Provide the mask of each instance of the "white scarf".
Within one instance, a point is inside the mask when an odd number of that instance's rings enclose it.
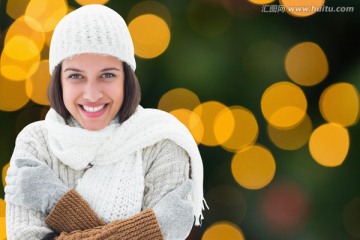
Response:
[[[72,127],[66,124],[63,118],[52,109],[47,113],[45,120],[49,135],[49,145],[54,154],[65,164],[74,169],[78,170],[85,169],[89,164],[100,167],[105,167],[112,170],[114,165],[129,158],[134,159],[139,159],[139,151],[156,143],[164,139],[169,139],[173,141],[185,150],[190,155],[191,174],[193,185],[191,198],[194,204],[195,224],[198,225],[203,218],[202,212],[205,202],[203,198],[203,167],[201,157],[197,145],[188,129],[171,114],[155,109],[145,109],[139,106],[131,117],[123,123],[119,124],[114,121],[102,130],[96,131],[91,131],[78,127]],[[102,177],[106,180],[106,175]]]

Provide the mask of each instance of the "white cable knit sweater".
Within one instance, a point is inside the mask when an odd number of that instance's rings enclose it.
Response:
[[[122,148],[122,152],[117,152],[117,156],[125,156],[125,153],[136,152],[135,157],[142,160],[140,165],[143,182],[142,202],[134,208],[135,210],[150,208],[155,204],[167,193],[179,186],[185,179],[189,178],[189,156],[182,148],[188,148],[184,142],[180,141],[173,137],[166,137],[171,131],[160,136],[154,137],[151,142],[142,141],[141,133],[149,133],[146,129],[137,129],[137,131],[127,135],[125,130],[123,134],[131,137],[138,135],[133,139],[138,139],[137,144],[129,146]],[[19,134],[11,161],[17,158],[24,158],[37,159],[48,164],[65,184],[71,188],[78,188],[81,184],[77,185],[77,180],[84,176],[84,166],[71,166],[58,159],[59,153],[55,154],[53,149],[60,150],[52,145],[55,143],[49,144],[49,133],[45,125],[45,121],[39,121],[28,126]],[[39,239],[51,230],[44,224],[44,215],[38,212],[25,209],[21,207],[7,204],[7,227],[8,239]],[[106,158],[102,161],[98,158],[86,160],[85,168],[90,163],[99,168],[117,163],[112,159]],[[146,119],[151,119],[150,115],[154,114],[164,120],[168,118],[167,114],[156,110],[145,110],[140,107],[137,112],[148,112]],[[136,114],[122,125],[136,123]],[[111,222],[113,216],[104,214],[104,219]],[[129,142],[135,142],[130,139],[124,139],[124,143]],[[194,155],[193,150],[187,149],[190,155]],[[202,181],[201,182],[201,193],[200,197],[202,201]],[[156,126],[153,124],[148,125],[154,127],[156,133]],[[200,161],[200,166],[202,170],[202,164]],[[199,178],[202,178],[202,171]],[[193,159],[191,163],[193,168]],[[151,135],[153,131],[149,131]]]

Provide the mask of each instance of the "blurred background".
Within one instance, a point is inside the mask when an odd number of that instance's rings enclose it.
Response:
[[[173,1],[136,0],[130,1],[108,0],[0,0],[0,164],[3,184],[17,134],[29,123],[44,119],[49,107],[46,92],[50,77],[48,70],[48,53],[52,32],[57,22],[67,13],[83,5],[94,3],[107,5],[122,15],[129,27],[135,46],[137,65],[136,73],[142,88],[142,106],[161,109],[173,114],[189,128],[199,146],[204,166],[204,195],[210,210],[205,210],[202,227],[194,227],[188,239],[217,240],[325,240],[360,239],[360,138],[359,134],[360,38],[357,30],[360,23],[360,1],[313,0],[309,1],[291,0],[189,0]],[[6,239],[4,191],[0,188],[0,239]]]

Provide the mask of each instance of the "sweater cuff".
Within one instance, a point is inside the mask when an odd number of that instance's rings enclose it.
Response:
[[[73,189],[65,194],[54,206],[49,214],[44,221],[49,225],[56,231],[60,233],[63,232],[71,232],[77,230],[81,230],[90,229],[94,227],[105,225],[105,222],[102,221],[91,208],[89,204]]]
[[[154,212],[152,209],[147,209],[137,214],[130,218],[122,220],[117,221],[109,224],[111,228],[117,229],[118,233],[114,236],[123,236],[118,239],[128,239],[151,240],[163,240],[164,238],[161,229]],[[118,228],[119,224],[123,227]]]
[[[164,237],[161,231],[160,226],[157,221],[155,214],[152,209],[147,209],[137,214],[130,218],[122,220],[118,220],[110,223],[104,226],[86,230],[82,231],[76,231],[71,233],[67,233],[63,232],[56,240],[68,240],[72,239],[93,240],[111,240],[115,239],[130,240],[164,240]]]

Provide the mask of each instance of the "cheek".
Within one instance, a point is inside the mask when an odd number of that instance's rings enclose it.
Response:
[[[113,101],[122,103],[124,96],[124,88],[123,84],[119,84],[119,83],[117,84],[112,86],[108,88],[108,92],[110,97],[114,100]]]
[[[74,86],[70,86],[66,84],[63,84],[63,89],[62,87],[63,93],[63,98],[65,105],[69,104],[75,100],[79,95],[81,93],[81,89],[78,88]]]

